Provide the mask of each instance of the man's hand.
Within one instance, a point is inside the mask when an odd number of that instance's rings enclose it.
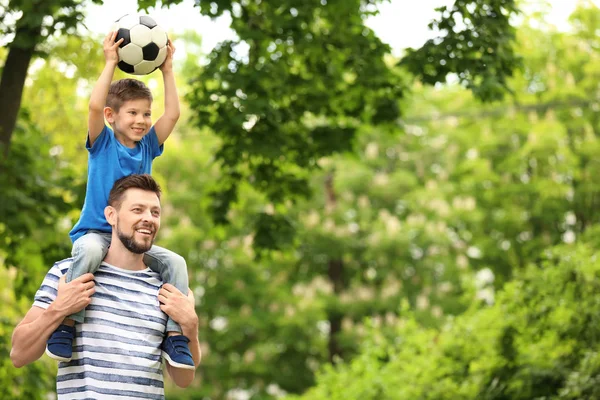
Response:
[[[106,64],[112,64],[116,65],[119,61],[118,51],[119,45],[123,42],[123,38],[119,39],[116,43],[115,41],[117,34],[116,30],[108,34],[105,38],[103,44],[103,48]]]
[[[161,304],[159,308],[180,325],[185,334],[186,331],[197,332],[198,324],[198,318],[195,311],[195,300],[192,291],[188,289],[188,296],[185,295],[175,287],[172,285],[167,283],[162,286],[158,293],[158,299]]]
[[[81,310],[91,303],[91,297],[95,292],[94,274],[87,273],[67,283],[64,274],[59,280],[57,297],[52,304],[53,309],[65,317]]]
[[[14,330],[12,337],[12,346],[10,356],[14,366],[18,368],[36,361],[44,354],[47,340],[55,329],[63,322],[64,318],[82,309],[90,303],[90,298],[95,291],[94,274],[87,273],[68,283],[64,282],[67,277],[63,276],[59,280],[57,296],[47,309],[36,306],[32,306],[23,319]]]
[[[161,65],[159,68],[162,72],[162,73],[169,72],[173,70],[173,57],[175,50],[175,48],[171,40],[172,39],[168,39],[167,48],[167,55],[165,60]]]
[[[196,367],[201,363],[201,353],[200,344],[198,338],[198,318],[195,311],[195,300],[192,292],[188,287],[188,292],[187,296],[170,284],[164,284],[158,293],[158,299],[161,304],[159,308],[181,326],[182,334],[190,340],[189,347]],[[190,370],[173,367],[167,363],[167,371],[178,387],[186,387],[193,381],[195,374],[195,370]]]

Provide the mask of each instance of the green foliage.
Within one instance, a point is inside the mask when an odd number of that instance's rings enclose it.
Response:
[[[233,202],[238,201],[240,182],[249,182],[276,204],[308,195],[309,172],[316,168],[316,161],[321,157],[350,150],[359,121],[370,121],[376,119],[378,123],[393,121],[398,115],[396,100],[402,95],[402,83],[385,62],[384,57],[390,50],[362,22],[374,2],[348,1],[326,2],[289,0],[275,4],[268,2],[199,2],[201,12],[215,17],[228,10],[233,15],[232,27],[240,39],[220,44],[211,54],[209,64],[201,69],[192,82],[192,90],[187,97],[193,109],[197,110],[193,121],[200,127],[209,124],[222,140],[214,158],[224,172],[220,187],[214,188],[215,220],[223,222]],[[279,225],[258,217],[256,231],[274,229],[273,235],[280,236]]]
[[[8,268],[2,261],[4,253],[0,248],[0,300],[2,304],[2,314],[0,318],[0,398],[8,400],[19,400],[23,399],[40,400],[48,398],[46,393],[53,391],[55,386],[54,376],[57,363],[44,360],[20,369],[15,369],[9,357],[11,345],[11,337],[14,327],[23,316],[30,304],[29,299],[24,297],[20,298],[15,295],[15,289],[12,284],[17,271],[14,267]]]
[[[410,318],[403,319],[393,340],[386,340],[376,330],[372,330],[360,356],[347,364],[325,368],[319,376],[318,385],[299,398],[315,400],[356,399],[495,399],[592,399],[597,397],[598,361],[600,334],[597,309],[599,302],[600,259],[594,245],[584,242],[575,246],[559,246],[548,251],[539,265],[531,264],[499,293],[495,304],[490,307],[473,306],[468,312],[448,322],[440,331],[423,329]],[[597,227],[588,233],[592,239],[600,233]]]
[[[60,157],[52,157],[52,149],[48,140],[31,121],[31,116],[25,111],[17,128],[11,153],[1,164],[0,186],[4,189],[0,192],[0,230],[2,234],[0,244],[0,252],[4,255],[3,259],[6,266],[27,266],[27,268],[18,268],[17,279],[15,286],[17,297],[24,295],[31,297],[39,285],[49,266],[70,253],[70,245],[65,230],[59,228],[61,219],[73,206],[74,196],[68,187],[73,178],[71,169],[62,163]],[[62,230],[63,235],[56,234]]]
[[[406,56],[401,60],[400,65],[405,66],[422,82],[428,84],[444,83],[449,74],[456,74],[461,82],[474,93],[476,97],[484,101],[490,101],[502,99],[506,93],[511,91],[508,85],[508,79],[513,76],[513,71],[519,66],[521,59],[514,49],[515,30],[510,23],[518,12],[515,0],[456,0],[452,7],[443,6],[435,10],[441,14],[428,27],[438,32],[440,36],[429,40],[418,50],[408,49]]]
[[[380,355],[378,363],[358,366],[359,373],[378,383],[379,366],[388,362],[384,347],[378,347],[385,338],[394,342],[398,320],[411,310],[415,335],[436,337],[447,319],[464,311],[477,298],[493,301],[494,293],[527,265],[538,260],[546,248],[577,239],[592,224],[598,187],[594,182],[600,175],[592,155],[597,145],[597,111],[584,110],[584,118],[573,118],[578,110],[543,105],[538,108],[536,102],[563,98],[565,93],[582,92],[564,77],[576,70],[580,85],[593,87],[593,56],[577,50],[583,47],[577,34],[549,34],[523,27],[518,35],[524,68],[511,79],[520,109],[505,101],[495,107],[481,105],[473,95],[458,84],[435,88],[414,86],[411,97],[402,101],[404,120],[400,126],[375,126],[369,121],[358,124],[351,152],[317,159],[317,167],[307,176],[311,198],[278,204],[268,200],[264,186],[252,180],[239,186],[237,201],[227,214],[231,225],[214,228],[207,219],[213,205],[207,194],[224,184],[220,174],[227,173],[209,159],[227,138],[209,134],[207,129],[196,135],[186,132],[186,144],[166,153],[158,168],[171,190],[166,197],[177,207],[172,222],[180,221],[162,244],[185,255],[194,271],[204,320],[200,335],[206,347],[202,384],[195,393],[183,392],[181,398],[200,396],[224,398],[236,391],[245,391],[253,398],[271,398],[279,390],[300,393],[314,380],[315,367],[328,364],[330,340],[335,339],[343,360],[352,360],[367,335],[364,321],[367,316],[378,336],[370,351]],[[256,260],[254,215],[280,216],[295,230],[294,247]],[[349,379],[328,387],[343,394],[342,388],[364,389],[377,399],[377,385],[366,386],[364,381]],[[414,374],[436,368],[451,370],[452,362],[446,359],[439,365],[430,360],[414,366]],[[287,339],[278,335],[273,321],[291,321],[295,329]],[[513,327],[508,327],[498,338],[509,353]],[[296,384],[290,385],[284,365],[292,364]],[[480,282],[475,278],[480,271],[491,273],[492,281]],[[332,263],[341,267],[338,281],[329,273]],[[329,330],[334,322],[341,322],[341,329],[333,336]],[[435,393],[443,398],[444,384]],[[475,339],[462,333],[465,343]],[[408,306],[400,310],[403,299]],[[269,240],[280,240],[275,234]]]
[[[24,48],[31,48],[44,41],[51,36],[58,34],[73,34],[84,19],[84,6],[88,3],[102,4],[101,0],[66,0],[50,1],[12,0],[3,5],[2,11],[3,15],[0,21],[0,33],[5,36],[9,36],[20,30],[29,33],[28,35],[16,35],[14,40],[9,47]],[[12,17],[5,18],[8,14]]]
[[[180,122],[153,170],[164,190],[164,216],[159,244],[186,257],[197,301],[204,358],[195,386],[183,391],[167,386],[168,398],[226,399],[241,391],[256,399],[272,399],[282,392],[302,393],[315,383],[315,371],[329,363],[332,341],[342,351],[332,358],[346,362],[338,369],[326,366],[314,396],[325,397],[357,392],[367,398],[530,398],[542,389],[560,391],[562,398],[594,398],[598,367],[597,348],[578,346],[589,327],[570,308],[576,298],[562,282],[568,274],[539,277],[540,271],[573,271],[571,260],[594,256],[595,242],[564,248],[568,254],[558,256],[552,245],[575,240],[596,224],[600,166],[597,161],[599,116],[597,107],[582,107],[596,89],[600,67],[595,36],[597,8],[575,12],[573,33],[549,33],[522,26],[518,33],[518,52],[523,55],[523,68],[509,80],[517,101],[483,106],[476,97],[497,95],[509,76],[473,80],[472,92],[456,84],[433,88],[413,85],[410,97],[398,98],[407,91],[407,80],[386,54],[388,49],[361,25],[371,2],[360,12],[357,2],[235,2],[199,2],[202,13],[215,16],[229,9],[239,41],[224,43],[212,53],[208,66],[199,68],[198,54],[189,56],[178,78],[180,93],[190,93]],[[69,253],[67,231],[77,217],[83,194],[85,154],[82,150],[87,94],[102,65],[99,40],[61,37],[46,43],[49,55],[25,92],[24,105],[37,112],[21,120],[9,173],[1,176],[0,223],[11,227],[9,244],[0,243],[0,258],[8,256],[8,297],[24,302],[13,307],[0,337],[8,347],[9,330],[30,304],[31,296],[51,262]],[[515,282],[501,296],[491,309],[479,304],[457,318],[477,297],[502,288],[515,274],[533,290],[529,299]],[[495,35],[488,44],[503,47],[498,29],[504,19],[486,30],[478,18],[477,33]],[[7,364],[0,367],[0,376],[30,373]],[[492,273],[493,282],[481,283],[474,277],[480,271]],[[481,69],[477,55],[466,52],[468,62]],[[425,61],[436,67],[444,51]],[[32,388],[32,399],[49,387]],[[187,34],[182,39],[197,42],[197,35]],[[560,287],[542,291],[543,282]],[[544,258],[544,269],[525,266],[539,263]],[[341,326],[334,336],[330,330],[337,321]],[[153,1],[139,1],[141,7],[153,5]],[[568,300],[563,308],[561,287]],[[403,397],[392,390],[404,387]]]

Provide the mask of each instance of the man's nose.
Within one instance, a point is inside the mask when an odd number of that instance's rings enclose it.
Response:
[[[149,221],[153,219],[154,218],[151,211],[149,210],[148,210],[143,213],[142,212],[142,217],[144,221]]]

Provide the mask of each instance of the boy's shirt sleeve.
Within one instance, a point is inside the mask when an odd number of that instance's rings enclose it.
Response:
[[[158,138],[153,125],[148,133],[144,138],[148,140],[148,143],[150,147],[151,153],[153,159],[159,156],[163,153],[164,149],[164,142],[161,146],[159,144]]]
[[[52,302],[56,299],[59,280],[67,270],[61,271],[61,263],[56,263],[47,273],[41,285],[35,294],[33,306],[37,306],[46,310]]]
[[[106,147],[109,139],[108,128],[105,124],[103,129],[92,145],[90,145],[89,131],[86,140],[86,148],[90,154],[94,154],[99,152],[101,148]]]

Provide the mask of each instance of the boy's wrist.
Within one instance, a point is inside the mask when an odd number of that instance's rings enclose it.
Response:
[[[163,75],[171,73],[172,75],[173,71],[173,67],[171,66],[162,66],[158,69],[160,69]]]
[[[117,67],[119,61],[118,59],[114,60],[110,59],[111,60],[107,59],[105,63],[105,66],[114,69]]]

